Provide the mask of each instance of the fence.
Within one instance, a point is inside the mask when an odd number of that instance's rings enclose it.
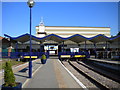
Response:
[[[118,51],[97,51],[97,58],[100,58],[98,59],[103,58],[107,58],[111,59],[112,58],[120,58],[120,52]]]
[[[0,58],[20,58],[24,56],[30,56],[30,52],[1,52],[0,54]],[[48,59],[49,57],[49,53],[47,52],[31,52],[31,56],[37,56],[39,59],[44,53],[47,57]]]

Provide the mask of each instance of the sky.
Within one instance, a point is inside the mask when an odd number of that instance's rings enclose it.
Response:
[[[36,2],[33,8],[32,9],[32,35],[35,35],[36,31],[35,26],[38,26],[42,16],[44,21],[45,26],[76,26],[95,27],[110,27],[111,29],[111,35],[113,35],[113,36],[117,34],[119,30],[118,29],[118,2]],[[4,36],[4,34],[7,34],[14,37],[27,33],[29,33],[29,8],[26,2],[2,2],[2,31],[1,36]]]

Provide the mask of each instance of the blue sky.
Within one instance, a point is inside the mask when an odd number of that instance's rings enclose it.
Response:
[[[32,9],[32,35],[35,35],[36,29],[35,31],[35,26],[39,25],[41,17],[45,18],[44,19],[44,22],[46,26],[77,26],[103,27],[111,27],[111,35],[116,35],[118,32],[118,2],[36,2],[34,7]],[[25,2],[3,2],[2,5],[2,36],[5,34],[7,34],[11,36],[18,36],[27,33],[29,33],[29,8]]]

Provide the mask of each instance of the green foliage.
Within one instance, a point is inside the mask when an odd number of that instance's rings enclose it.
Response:
[[[119,31],[117,35],[120,35],[120,31]]]
[[[9,60],[11,61],[11,64],[12,66],[21,64],[26,63],[21,61],[16,61],[13,59]],[[0,62],[0,70],[3,69],[4,69],[6,61],[9,61],[7,60],[3,58],[2,57],[2,62]]]
[[[41,58],[41,59],[46,60],[46,55],[43,54]]]
[[[11,87],[15,87],[16,85],[14,73],[13,74],[11,63],[12,62],[8,61],[5,63],[4,72],[4,82],[5,82],[4,86],[5,86],[8,87],[6,86]]]

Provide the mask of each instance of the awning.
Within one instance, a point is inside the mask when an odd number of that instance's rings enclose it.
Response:
[[[97,35],[88,39],[90,41],[96,43],[101,42],[110,41],[110,38],[104,35],[100,34]]]
[[[44,37],[41,38],[31,35],[33,41],[34,40],[38,42],[44,42],[48,40],[48,41],[51,40],[52,40],[59,43],[65,41],[70,40],[76,43],[78,43],[86,41],[90,41],[94,43],[102,42],[109,41],[119,41],[120,39],[120,35],[113,38],[110,38],[104,35],[100,34],[97,35],[93,37],[89,38],[83,36],[78,34],[73,35],[69,37],[65,38],[62,37],[54,34],[49,34],[51,35],[48,35]],[[17,37],[12,37],[6,34],[3,35],[13,40],[18,41],[23,43],[29,41],[30,40],[29,37],[30,39],[30,34],[24,34]]]
[[[81,35],[77,34],[74,35],[67,38],[68,39],[77,43],[84,42],[82,41],[87,41],[89,39]]]
[[[119,41],[120,43],[120,35],[116,36],[109,39],[113,42],[116,41],[118,42]]]
[[[29,41],[30,40],[30,34],[24,34],[17,37],[12,37],[6,34],[3,35],[11,39],[12,40],[18,41],[23,43]],[[37,41],[41,41],[38,39],[41,39],[35,36],[31,35],[32,38],[31,39]]]

